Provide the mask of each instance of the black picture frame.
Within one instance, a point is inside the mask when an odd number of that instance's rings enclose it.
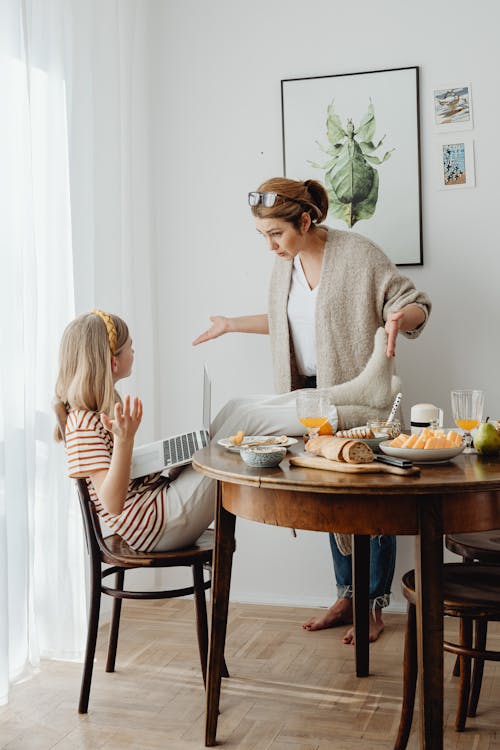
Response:
[[[419,72],[418,65],[399,68],[288,79],[281,79],[283,166],[285,176],[294,179],[316,179],[324,185],[329,195],[331,210],[326,221],[330,226],[363,234],[379,245],[390,259],[398,266],[423,266]]]

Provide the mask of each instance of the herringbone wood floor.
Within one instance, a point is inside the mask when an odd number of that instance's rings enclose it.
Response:
[[[301,624],[312,612],[306,609],[232,604],[230,610],[226,656],[231,678],[222,682],[218,743],[227,750],[375,750],[391,748],[398,724],[402,689],[403,615],[386,615],[386,630],[379,642],[371,647],[372,677],[357,680],[353,674],[353,648],[342,645],[340,629],[311,633],[302,630]],[[198,750],[203,747],[204,723],[204,696],[198,659],[192,602],[184,599],[159,602],[125,602],[115,675],[103,672],[107,627],[101,628],[88,716],[76,714],[81,664],[45,661],[38,675],[12,689],[10,705],[0,708],[0,749],[5,750],[125,750]],[[457,680],[451,676],[453,659],[446,654],[445,709],[446,727],[445,750],[500,750],[500,665],[487,663],[478,717],[469,721],[465,734],[454,733],[453,720],[457,695]],[[500,626],[492,625],[489,647],[500,649]],[[409,748],[417,748],[417,715]],[[454,631],[454,623],[447,622],[447,631]]]

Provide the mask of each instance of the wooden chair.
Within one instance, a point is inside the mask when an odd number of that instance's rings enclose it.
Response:
[[[488,620],[496,621],[500,620],[500,567],[481,565],[464,565],[460,563],[451,563],[443,565],[443,611],[446,615],[460,618],[460,633],[458,645],[444,640],[444,650],[459,655],[460,663],[460,690],[455,725],[456,731],[464,731],[469,701],[471,674],[471,660],[482,661],[487,660],[500,661],[500,652],[486,650],[486,642],[472,645],[473,621],[480,622],[485,625]],[[408,614],[405,640],[403,700],[399,729],[394,750],[404,750],[407,745],[412,723],[417,680],[415,576],[413,570],[403,575],[402,586],[403,593],[408,602]]]
[[[78,709],[81,714],[87,714],[98,628],[101,598],[102,593],[114,598],[113,603],[106,668],[106,672],[114,672],[116,657],[122,599],[160,599],[194,595],[198,643],[203,681],[206,685],[208,645],[208,631],[205,592],[211,585],[211,572],[214,544],[214,530],[206,530],[193,546],[168,552],[136,552],[117,534],[103,535],[99,517],[91,500],[85,479],[77,479],[76,483],[89,560],[90,600],[87,637],[82,681]],[[129,591],[124,589],[125,570],[134,569],[172,568],[186,566],[192,567],[193,585],[178,589]],[[66,416],[63,405],[58,405],[55,409],[60,431],[63,436]],[[115,586],[107,585],[105,579],[115,573]],[[222,676],[230,677],[223,658]],[[210,574],[208,580],[204,581],[204,569]]]
[[[464,564],[471,564],[478,563],[488,565],[500,565],[500,529],[486,532],[475,532],[446,535],[445,540],[446,547],[451,551],[461,556]],[[481,687],[484,665],[484,660],[475,659],[474,663],[470,698],[467,715],[471,717],[475,716]],[[475,640],[476,648],[484,648],[487,636],[487,620],[479,620],[475,625]],[[453,672],[454,676],[460,676],[460,660],[457,656]]]

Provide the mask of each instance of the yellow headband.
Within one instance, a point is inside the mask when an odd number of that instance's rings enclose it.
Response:
[[[115,354],[116,350],[117,342],[117,333],[115,324],[111,316],[107,313],[101,310],[96,309],[91,311],[91,313],[98,315],[103,321],[106,327],[108,336],[110,349],[112,354]]]

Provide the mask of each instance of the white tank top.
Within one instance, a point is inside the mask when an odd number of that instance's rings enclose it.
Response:
[[[318,285],[311,291],[304,273],[300,259],[298,255],[294,257],[291,284],[288,299],[287,311],[289,324],[293,343],[298,372],[305,376],[315,376],[317,371],[315,324],[315,313]]]

